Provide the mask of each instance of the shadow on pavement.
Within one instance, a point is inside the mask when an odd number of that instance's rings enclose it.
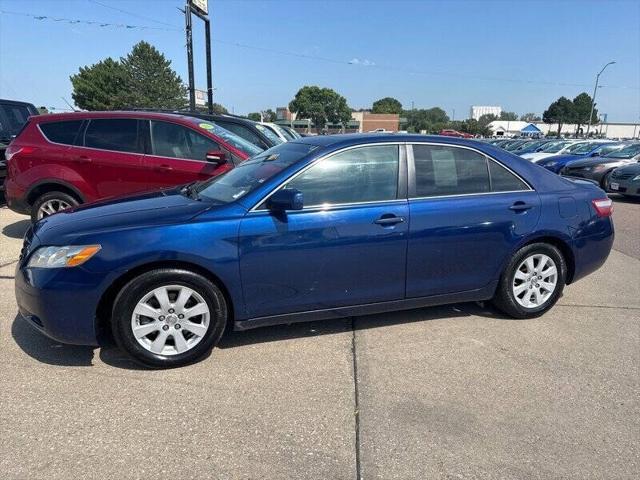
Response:
[[[25,219],[5,226],[3,227],[2,232],[5,236],[12,238],[22,239],[26,231],[31,223],[29,219]]]
[[[247,331],[226,331],[217,347],[223,349],[240,347],[254,344],[341,333],[352,330],[355,326],[355,331],[388,326],[473,315],[486,318],[518,321],[503,315],[488,306],[475,303],[465,303],[364,316],[265,327]],[[18,346],[31,357],[46,364],[62,366],[93,366],[94,351],[99,348],[99,357],[105,363],[113,367],[134,370],[147,369],[137,364],[111,342],[101,347],[82,346],[61,344],[47,337],[28,324],[20,315],[16,315],[12,325],[12,335]]]
[[[620,194],[616,194],[608,193],[609,197],[617,203],[638,204],[640,203],[640,196],[634,196],[636,197],[628,196],[624,196]]]

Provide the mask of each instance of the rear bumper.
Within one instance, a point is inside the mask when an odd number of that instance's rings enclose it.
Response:
[[[612,219],[608,218],[603,222],[603,228],[598,232],[582,237],[576,238],[573,243],[573,249],[575,257],[575,268],[572,283],[586,276],[600,268],[606,261],[612,248],[614,240],[614,231]]]
[[[28,215],[30,214],[31,209],[25,198],[26,192],[22,190],[12,181],[7,177],[3,182],[5,198],[8,207],[12,210],[18,213]]]

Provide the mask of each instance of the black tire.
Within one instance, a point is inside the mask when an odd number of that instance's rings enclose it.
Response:
[[[132,280],[124,286],[115,299],[112,313],[111,324],[113,336],[118,346],[128,354],[135,361],[147,367],[158,368],[168,368],[184,366],[195,362],[207,356],[220,339],[225,329],[228,317],[228,310],[225,298],[221,290],[206,278],[191,271],[171,268],[153,270],[142,274]],[[134,336],[131,323],[133,313],[136,306],[141,299],[152,290],[166,285],[174,285],[185,286],[195,291],[205,300],[210,312],[209,328],[199,342],[188,351],[171,355],[156,354],[143,347]]]
[[[31,220],[33,223],[37,222],[40,218],[38,218],[38,213],[40,209],[45,203],[50,202],[63,202],[71,207],[77,206],[80,202],[74,197],[64,192],[56,191],[52,191],[43,194],[38,197],[35,201],[31,207]]]
[[[495,294],[492,300],[492,302],[496,308],[512,317],[520,319],[533,318],[541,315],[550,309],[557,301],[561,295],[565,285],[567,272],[566,262],[562,254],[558,248],[552,245],[545,243],[535,243],[524,246],[516,252],[502,274]],[[545,302],[538,306],[533,308],[526,308],[518,303],[513,292],[512,286],[517,269],[524,260],[534,254],[544,254],[548,256],[555,262],[558,273],[558,276],[555,289],[552,294]]]

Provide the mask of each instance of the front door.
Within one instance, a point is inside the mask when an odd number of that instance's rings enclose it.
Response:
[[[501,267],[520,237],[534,229],[540,214],[540,201],[537,193],[518,177],[499,163],[472,149],[453,146],[414,144],[412,148],[413,156],[409,155],[409,204],[411,221],[410,226],[407,265],[407,297],[421,297],[480,289],[499,277]]]
[[[305,206],[302,210],[276,214],[259,207],[245,217],[240,226],[240,269],[247,312],[244,316],[248,318],[404,299],[406,253],[408,225],[408,207],[400,173],[405,167],[403,146],[386,144],[348,149],[318,161],[287,182],[282,188],[293,188],[302,192]]]

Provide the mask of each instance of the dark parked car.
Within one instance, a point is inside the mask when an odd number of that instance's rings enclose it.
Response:
[[[217,125],[197,118],[165,113],[133,112],[88,112],[34,116],[7,149],[8,174],[5,184],[7,205],[14,211],[30,215],[34,221],[66,208],[95,200],[203,180],[222,174],[249,157],[263,151],[254,145]]]
[[[607,191],[615,193],[620,193],[626,196],[640,196],[640,163],[636,163],[620,167],[615,169],[608,178],[605,186]]]
[[[195,112],[179,112],[182,114],[199,118],[212,122],[248,141],[264,150],[284,142],[279,136],[269,128],[262,124],[245,118],[228,115],[210,114]]]
[[[6,176],[6,170],[5,151],[12,138],[18,134],[24,126],[30,116],[38,115],[38,110],[34,105],[29,103],[11,100],[0,99],[0,192],[4,189],[3,183]]]
[[[484,143],[437,136],[382,134],[307,137],[271,148],[219,177],[181,188],[77,207],[42,219],[27,232],[15,276],[17,304],[26,321],[59,342],[96,345],[109,329],[122,349],[142,364],[159,367],[178,366],[202,358],[218,341],[228,323],[238,330],[299,321],[316,320],[450,303],[492,299],[497,308],[518,319],[539,316],[553,306],[567,283],[575,282],[603,265],[612,246],[611,199],[590,182],[570,181]]]
[[[609,177],[615,168],[640,161],[640,143],[633,143],[622,149],[609,154],[607,156],[591,158],[569,162],[561,171],[561,175],[569,177],[582,178],[589,180],[605,188]]]

